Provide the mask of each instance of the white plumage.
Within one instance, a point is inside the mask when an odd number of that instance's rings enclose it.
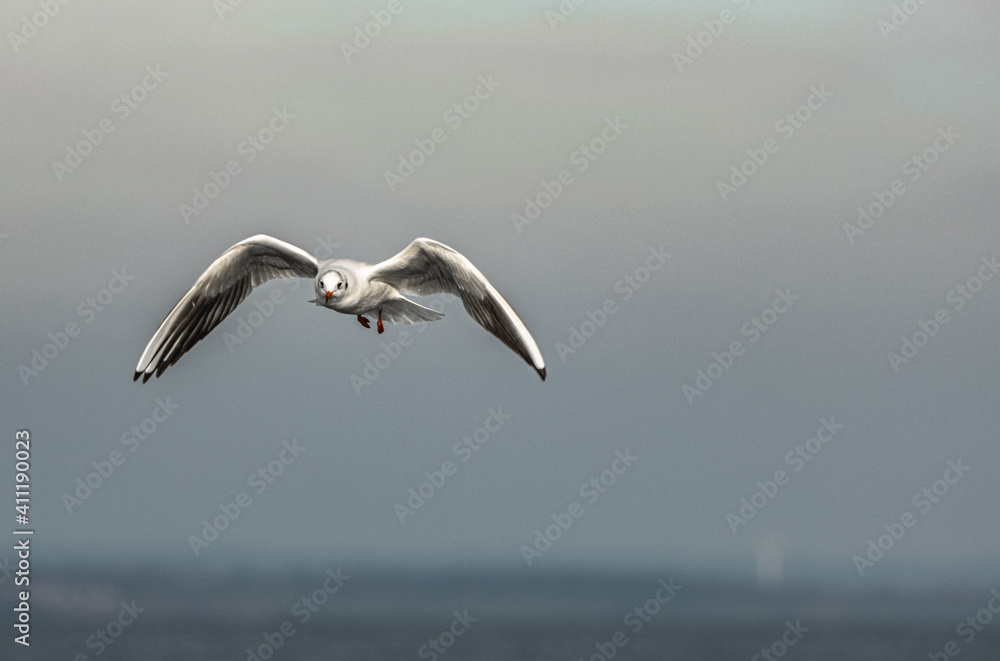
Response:
[[[394,257],[375,265],[343,259],[320,262],[312,255],[290,244],[266,235],[257,235],[237,243],[216,259],[166,317],[149,342],[136,368],[134,380],[142,379],[144,383],[154,374],[158,377],[212,330],[244,300],[255,287],[272,279],[292,277],[313,278],[317,305],[346,314],[354,314],[365,327],[369,327],[366,315],[378,315],[378,333],[382,332],[382,319],[395,324],[439,320],[444,315],[405,298],[403,294],[430,295],[442,292],[459,296],[470,316],[533,366],[543,381],[546,374],[543,358],[533,338],[513,309],[471,262],[452,248],[431,239],[418,238]]]

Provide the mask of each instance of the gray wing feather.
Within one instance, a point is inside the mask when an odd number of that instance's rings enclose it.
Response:
[[[232,246],[213,262],[166,317],[146,347],[137,365],[133,380],[142,378],[144,383],[154,374],[158,377],[211,331],[249,295],[253,288],[272,279],[293,277],[314,278],[319,270],[316,258],[295,246],[266,235],[256,235]]]
[[[389,299],[382,303],[381,308],[383,318],[390,323],[401,323],[408,324],[438,320],[445,315],[432,309],[420,305],[402,297]]]
[[[535,368],[543,381],[546,374],[543,358],[534,340],[521,320],[507,302],[474,265],[463,255],[442,243],[426,238],[418,238],[397,255],[373,267],[370,278],[392,285],[404,292],[423,296],[439,293],[447,293],[460,297],[467,312],[472,318]]]

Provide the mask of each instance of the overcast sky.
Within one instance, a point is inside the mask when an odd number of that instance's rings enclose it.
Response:
[[[0,7],[3,135],[0,262],[4,316],[2,390],[8,438],[20,427],[32,433],[32,513],[43,555],[81,554],[124,562],[156,555],[181,564],[304,557],[555,569],[577,563],[722,567],[730,561],[776,571],[777,558],[822,563],[832,575],[862,584],[916,562],[946,575],[1000,557],[997,414],[1000,308],[997,232],[1000,82],[999,8],[988,3],[904,3],[912,15],[886,2],[759,1],[584,3],[571,15],[555,2],[508,2],[491,10],[468,3],[391,3],[245,2],[236,7],[210,2],[64,4],[46,18],[37,2],[16,1]],[[348,317],[310,306],[311,282],[267,283],[160,379],[133,384],[134,365],[159,323],[207,266],[231,244],[265,232],[318,254],[380,262],[420,235],[435,238],[466,254],[517,310],[546,356],[547,381],[467,317],[455,298],[436,303],[447,317],[425,327],[389,326],[382,337]],[[245,492],[238,519],[207,544],[204,528]],[[902,529],[882,558],[858,569],[870,541]],[[443,483],[413,512],[400,514],[427,474]],[[572,508],[578,515],[547,549],[535,538]]]

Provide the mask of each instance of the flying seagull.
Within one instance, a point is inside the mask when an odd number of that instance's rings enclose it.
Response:
[[[383,320],[393,323],[409,323],[438,320],[445,315],[405,298],[402,294],[428,295],[446,293],[460,297],[469,315],[530,364],[544,381],[546,374],[544,361],[536,343],[514,310],[472,263],[460,253],[442,243],[426,238],[417,238],[394,257],[375,265],[344,259],[322,261],[290,244],[266,235],[256,235],[234,245],[213,262],[163,321],[146,347],[138,363],[133,379],[147,381],[154,375],[158,377],[212,330],[246,298],[255,286],[276,278],[313,278],[317,298],[309,302],[344,314],[355,315],[364,328],[371,328],[367,315],[377,315],[378,334],[384,331]]]

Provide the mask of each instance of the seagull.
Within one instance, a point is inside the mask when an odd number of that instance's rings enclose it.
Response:
[[[363,327],[371,328],[367,315],[377,315],[377,332],[384,333],[383,321],[405,324],[439,320],[443,314],[409,300],[403,294],[427,295],[446,293],[460,297],[467,312],[477,322],[530,364],[544,382],[546,371],[541,352],[522,321],[507,302],[467,258],[448,246],[428,238],[417,238],[394,257],[375,265],[346,259],[319,260],[302,249],[267,235],[256,235],[233,245],[211,264],[163,321],[147,345],[138,363],[133,379],[145,383],[154,375],[158,377],[212,330],[248,296],[254,287],[276,278],[313,278],[316,299],[309,301],[321,307],[356,317]]]

